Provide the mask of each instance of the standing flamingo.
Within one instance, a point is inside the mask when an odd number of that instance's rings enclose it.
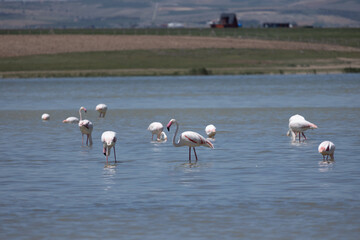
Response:
[[[50,119],[50,115],[48,113],[44,113],[43,115],[42,113],[41,119],[44,120],[49,120]]]
[[[171,119],[167,125],[168,132],[169,130],[170,132],[170,128],[175,122],[176,126],[176,130],[175,133],[173,137],[173,145],[176,147],[184,146],[188,146],[189,148],[189,164],[191,164],[191,148],[193,148],[196,159],[196,164],[198,160],[196,152],[195,147],[201,146],[208,147],[213,149],[214,147],[212,143],[204,138],[204,137],[197,133],[192,131],[186,131],[182,133],[181,134],[178,142],[175,141],[175,139],[179,129],[179,125],[177,121],[175,119]]]
[[[208,137],[214,139],[214,137],[216,133],[216,127],[214,125],[210,124],[211,125],[207,125],[205,129],[205,131]]]
[[[153,136],[156,135],[157,135],[157,140],[159,141],[161,138],[161,134],[163,131],[163,125],[159,122],[153,122],[148,126],[147,130],[148,130],[152,133],[152,137],[151,141],[153,141]]]
[[[76,117],[69,117],[64,120],[63,119],[63,123],[79,123],[79,119]]]
[[[301,140],[301,136],[302,134],[306,141],[306,137],[303,131],[305,131],[309,129],[314,129],[318,128],[316,125],[306,120],[305,119],[305,118],[299,115],[299,116],[296,117],[292,119],[290,118],[289,120],[289,128],[291,132],[293,140],[293,142],[296,138],[297,134],[299,135],[299,143]],[[291,122],[290,120],[291,119]]]
[[[80,119],[78,125],[82,134],[82,144],[83,146],[84,134],[88,135],[87,136],[86,145],[89,145],[90,143],[90,147],[93,143],[92,140],[92,136],[91,136],[93,128],[93,126],[92,122],[86,119],[82,120],[82,115],[81,111],[84,110],[85,114],[87,111],[85,107],[80,107],[79,111]]]
[[[100,112],[99,113],[99,117],[101,118],[102,116],[104,119],[107,109],[107,105],[105,104],[98,104],[96,107],[96,111]]]
[[[318,149],[319,153],[323,155],[323,161],[325,161],[325,155],[326,157],[326,161],[328,161],[328,157],[330,156],[331,161],[334,161],[334,156],[335,146],[333,142],[329,141],[324,141],[319,145]]]
[[[101,139],[101,140],[103,144],[103,153],[106,157],[106,162],[108,165],[108,157],[110,154],[111,148],[114,147],[114,154],[115,164],[116,162],[115,144],[117,140],[116,136],[116,132],[112,131],[106,131],[102,134]]]
[[[302,116],[298,114],[294,115],[289,118],[289,123],[294,120],[298,119],[302,120],[301,119],[305,120],[306,119]],[[287,136],[290,136],[291,134],[292,141],[295,141],[296,137],[296,134],[292,131],[290,127],[289,128],[289,129],[287,133]]]

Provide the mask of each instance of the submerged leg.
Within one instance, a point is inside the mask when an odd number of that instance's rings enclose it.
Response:
[[[83,147],[84,135],[84,134],[82,134],[82,145]]]
[[[198,160],[195,148],[194,146],[193,149],[195,154],[196,160],[196,164]]]
[[[115,145],[114,147],[114,152],[115,164],[116,162],[116,158]]]

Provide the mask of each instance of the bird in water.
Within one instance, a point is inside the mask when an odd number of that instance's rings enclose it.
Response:
[[[330,160],[333,161],[334,161],[334,156],[335,146],[333,142],[329,141],[324,141],[319,145],[318,149],[319,153],[323,155],[323,161],[325,161],[325,157],[326,157],[326,161],[330,162],[329,161],[328,159],[330,155]]]
[[[41,119],[44,120],[49,120],[50,119],[50,115],[48,113],[44,113],[43,115],[42,113]]]
[[[175,119],[171,119],[167,125],[167,126],[168,131],[170,131],[170,127],[174,124],[176,124],[176,129],[175,133],[173,137],[173,144],[175,147],[188,146],[189,148],[189,164],[191,164],[191,149],[192,147],[195,155],[196,161],[195,163],[197,163],[198,159],[196,152],[195,147],[202,146],[210,148],[214,148],[213,144],[198,133],[191,131],[186,131],[180,134],[180,137],[178,141],[175,140],[179,129],[179,124]]]
[[[207,125],[205,129],[205,131],[208,137],[212,139],[214,139],[214,137],[216,133],[216,127],[214,125],[210,124],[211,125]]]
[[[103,153],[106,157],[106,162],[108,165],[108,157],[110,154],[111,148],[115,149],[114,150],[114,154],[115,164],[116,162],[116,158],[115,145],[117,140],[116,136],[116,132],[112,131],[106,131],[102,133],[101,140],[103,144]]]
[[[153,122],[148,126],[147,130],[151,132],[152,136],[151,141],[153,141],[153,138],[155,134],[157,137],[157,141],[161,141],[166,138],[167,140],[167,137],[165,133],[163,133],[163,125],[159,122]]]
[[[92,139],[92,135],[93,126],[92,122],[86,119],[83,120],[82,117],[82,110],[84,110],[85,114],[87,111],[85,107],[80,107],[79,111],[80,119],[78,125],[82,134],[82,144],[83,146],[84,138],[84,134],[87,135],[86,145],[90,145],[91,146],[93,144]]]
[[[289,137],[290,135],[292,136],[292,140],[295,141],[297,136],[298,136],[299,142],[301,141],[301,135],[303,136],[305,140],[307,139],[304,133],[304,131],[308,130],[309,129],[314,129],[318,128],[316,125],[308,121],[302,116],[297,114],[289,118],[289,130],[287,134]]]
[[[79,119],[76,117],[72,117],[74,116],[70,117],[69,117],[64,120],[63,119],[63,123],[79,123]]]
[[[102,118],[100,117],[104,118],[106,114],[107,109],[107,105],[105,104],[98,104],[96,107],[96,111],[100,112],[99,113],[99,117]]]

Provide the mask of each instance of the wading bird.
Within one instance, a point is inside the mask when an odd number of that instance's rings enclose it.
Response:
[[[161,134],[163,131],[163,125],[159,122],[153,122],[148,126],[147,130],[149,130],[152,134],[151,142],[152,140],[153,142],[153,136],[155,135],[157,136],[157,140],[158,142],[161,138]],[[166,138],[166,133],[165,136]]]
[[[295,141],[298,134],[299,142],[301,141],[301,136],[302,134],[306,141],[306,137],[303,131],[305,131],[309,129],[314,129],[318,128],[316,125],[306,120],[305,119],[305,118],[300,115],[293,115],[289,120],[289,128],[288,135],[292,134],[292,140]]]
[[[80,107],[79,111],[80,119],[78,125],[82,134],[82,144],[83,146],[84,134],[87,135],[86,145],[90,145],[91,146],[93,142],[92,143],[92,138],[91,133],[92,135],[93,126],[92,122],[86,119],[82,120],[82,112],[80,111],[84,110],[85,114],[87,111],[85,107]]]
[[[175,119],[171,119],[167,125],[168,132],[169,130],[170,132],[170,128],[175,122],[176,126],[176,130],[175,133],[173,137],[173,144],[175,147],[188,146],[189,148],[189,164],[191,164],[191,148],[193,148],[196,159],[196,164],[198,160],[196,152],[195,147],[201,146],[208,147],[213,149],[214,147],[212,143],[204,138],[204,137],[197,133],[192,131],[186,131],[182,133],[181,134],[179,140],[176,142],[175,140],[179,129],[179,125],[177,121]]]
[[[324,141],[319,145],[318,149],[319,153],[323,155],[323,161],[325,161],[325,157],[326,155],[326,160],[327,162],[330,155],[330,161],[334,161],[334,156],[335,146],[333,142],[329,141]]]
[[[205,129],[205,131],[208,137],[214,139],[214,137],[216,133],[216,127],[214,125],[210,124],[211,125],[207,125]]]
[[[117,134],[113,131],[106,131],[102,134],[101,139],[101,140],[103,144],[103,153],[106,157],[106,162],[108,165],[108,157],[110,154],[111,149],[113,146],[114,152],[114,156],[115,162],[116,164],[116,159],[115,144],[117,140],[116,135]]]
[[[42,113],[41,119],[44,120],[49,120],[50,119],[50,115],[46,113],[44,113],[43,115]]]
[[[80,120],[76,117],[70,117],[66,118],[64,121],[63,119],[63,123],[78,123],[79,121]]]
[[[107,105],[105,104],[98,104],[96,107],[96,111],[100,112],[99,113],[99,117],[101,118],[102,117],[104,118],[106,114],[107,109]]]

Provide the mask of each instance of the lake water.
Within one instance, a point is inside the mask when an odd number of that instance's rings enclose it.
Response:
[[[359,239],[360,229],[360,75],[330,75],[227,76],[179,77],[80,78],[68,79],[1,79],[0,112],[0,239],[258,239]],[[188,166],[188,147],[176,148],[171,144],[175,128],[166,133],[169,139],[166,143],[153,143],[147,128],[152,121],[159,121],[166,125],[172,117],[180,122],[180,131],[193,130],[205,136],[204,128],[208,123],[217,126],[215,149],[197,147],[198,165]],[[294,144],[286,135],[289,116],[299,113],[320,128],[305,132],[308,141]],[[81,146],[81,136],[78,126],[61,122],[68,116],[77,116],[80,105],[89,109],[85,117],[94,123],[92,147]],[[101,133],[107,130],[117,131],[118,140],[116,149],[118,164],[105,168],[106,161],[102,152]],[[336,144],[335,163],[322,163],[322,157],[316,149],[323,140],[331,140]],[[109,108],[105,119],[99,119],[94,106],[105,102]],[[51,115],[50,121],[42,121],[41,116],[45,111]],[[113,165],[113,154],[108,158]]]

